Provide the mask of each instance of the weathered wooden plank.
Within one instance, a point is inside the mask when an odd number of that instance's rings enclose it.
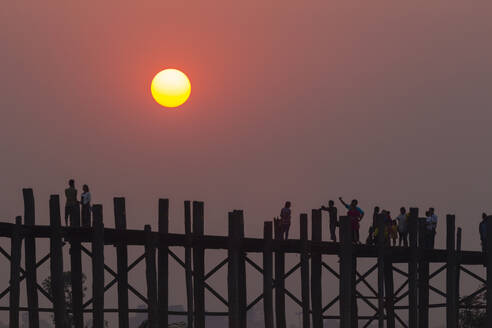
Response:
[[[457,228],[456,245],[457,255],[457,262],[456,283],[456,302],[458,305],[456,309],[456,317],[459,319],[460,289],[461,267],[461,263],[462,259],[461,258],[462,254],[461,253],[462,233],[462,230],[459,226],[459,228]]]
[[[492,327],[492,242],[488,241],[486,247],[486,263],[487,267],[486,272],[487,283],[486,298],[487,302],[486,307],[486,318],[487,316],[486,325],[488,327]],[[492,236],[492,224],[487,224],[487,236]],[[488,223],[492,222],[492,216],[488,216],[487,219]]]
[[[129,310],[128,291],[128,249],[126,244],[122,243],[116,243],[117,267],[118,281],[117,285],[118,293],[118,328],[129,328],[129,315],[128,308]],[[114,200],[114,206],[115,226],[116,230],[126,230],[127,226],[126,219],[126,205],[125,198],[121,197],[116,197]]]
[[[82,270],[82,266],[81,245],[80,241],[72,240],[70,243],[70,257],[71,273],[72,295],[73,326],[76,328],[84,328],[83,311],[83,293]],[[80,227],[80,213],[79,204],[76,204],[74,212],[72,213],[70,221],[71,227]]]
[[[418,265],[418,296],[419,312],[418,317],[419,323],[419,327],[425,328],[429,327],[429,260],[421,259]],[[424,254],[428,251],[426,248],[426,218],[418,218],[418,227],[419,231],[418,235],[419,247],[420,254]]]
[[[378,232],[377,239],[378,259],[377,257],[378,275],[378,328],[384,328],[384,321],[385,317],[384,310],[385,303],[384,298],[384,271],[385,265],[384,261],[385,245],[385,234],[380,232],[385,231],[384,216],[381,214],[377,216],[376,221]]]
[[[93,296],[93,324],[94,328],[104,328],[104,236],[103,213],[102,205],[93,205],[92,209],[93,211],[93,223],[92,246],[92,265],[93,283],[92,281],[93,288],[92,292]]]
[[[446,247],[448,254],[446,272],[446,300],[447,304],[446,311],[446,326],[449,328],[458,328],[458,319],[457,315],[458,311],[457,295],[456,290],[456,278],[457,262],[455,246],[455,215],[447,215],[446,218],[447,228]]]
[[[68,323],[66,316],[66,309],[63,278],[63,264],[62,241],[60,228],[61,224],[59,195],[51,195],[49,207],[50,207],[50,221],[51,229],[50,250],[51,254],[50,261],[51,287],[51,291],[53,299],[54,317],[55,327],[66,327]]]
[[[393,265],[390,256],[387,256],[384,261],[384,269],[385,291],[385,299],[386,305],[385,303],[387,318],[387,328],[395,328],[395,320],[394,297],[394,288]]]
[[[21,218],[20,216],[15,218],[15,224],[12,235],[11,240],[11,247],[10,270],[10,286],[9,305],[10,309],[9,314],[9,327],[14,328],[19,328],[19,317],[20,295],[20,273],[21,253],[22,241],[20,233]]]
[[[159,325],[162,327],[168,327],[168,317],[169,301],[168,297],[169,279],[169,255],[167,243],[162,238],[159,240],[158,261],[158,293],[159,315]],[[169,199],[159,199],[158,217],[159,225],[158,224],[159,233],[166,235],[169,231]]]
[[[320,252],[315,250],[311,250],[311,286],[312,320],[313,328],[323,328],[322,307],[322,287],[321,283],[322,271],[322,256]],[[312,209],[312,242],[321,242],[322,238],[322,218],[320,210]]]
[[[239,301],[239,310],[240,328],[246,328],[247,322],[247,294],[246,271],[245,254],[242,248],[242,242],[244,238],[244,216],[243,211],[239,210],[235,210],[235,221],[236,219],[235,228],[238,231],[234,234],[237,236],[238,252],[239,261],[238,264],[239,265],[238,270],[239,275],[238,278],[239,287],[238,291]]]
[[[410,208],[410,214],[408,219],[409,233],[409,237],[410,241],[409,245],[410,249],[410,260],[408,266],[409,278],[409,308],[408,312],[409,324],[409,328],[418,328],[418,288],[417,284],[418,252],[417,244],[418,232],[418,208]]]
[[[193,328],[194,320],[193,294],[192,269],[192,259],[191,246],[190,248],[192,238],[191,219],[191,206],[190,201],[184,201],[184,220],[186,241],[187,241],[185,248],[185,277],[186,281],[187,303],[187,318],[188,328]]]
[[[228,227],[229,245],[228,256],[229,260],[228,265],[228,300],[229,308],[228,306],[229,320],[229,328],[237,328],[241,327],[240,302],[239,287],[240,289],[240,268],[239,261],[240,245],[238,239],[239,230],[237,227],[238,223],[237,214],[234,210],[234,212],[229,212],[228,217],[229,223]]]
[[[265,328],[274,328],[273,305],[273,255],[272,244],[273,226],[271,221],[269,222],[264,222],[264,236],[265,246],[263,252],[263,290],[264,298],[263,302],[264,308],[264,314]]]
[[[340,327],[345,328],[351,328],[353,323],[352,320],[352,311],[353,313],[352,298],[356,296],[351,294],[353,291],[352,286],[352,267],[353,261],[352,259],[353,255],[352,232],[350,219],[346,216],[340,216],[340,235],[341,239],[340,258]]]
[[[148,328],[159,328],[159,312],[158,301],[157,284],[156,261],[156,242],[151,234],[151,229],[150,225],[145,225],[144,229],[147,234],[147,242],[145,247],[146,259],[146,277],[147,287],[148,309]]]
[[[202,245],[196,245],[193,249],[194,287],[195,322],[195,328],[205,328],[205,320],[204,279],[204,249]],[[193,201],[193,233],[194,237],[203,237],[204,231],[204,219],[203,202]]]
[[[302,328],[310,328],[310,311],[309,270],[309,260],[308,237],[308,214],[300,214],[300,229],[301,251],[300,257],[301,265],[301,290],[302,312]]]
[[[39,328],[39,315],[38,290],[36,285],[37,279],[36,254],[36,244],[34,236],[25,236],[25,251],[26,283],[27,300],[29,311],[28,310],[29,320],[29,328]],[[35,225],[35,201],[32,189],[23,189],[24,209],[24,225],[31,227]]]
[[[281,245],[280,247],[274,248],[275,252],[275,257],[274,261],[275,269],[275,312],[276,328],[286,328],[285,301],[285,282],[284,278],[285,272],[285,253],[284,249]],[[274,226],[274,234],[275,242],[279,244],[281,243],[285,244],[285,242],[282,238],[281,232],[279,228]]]

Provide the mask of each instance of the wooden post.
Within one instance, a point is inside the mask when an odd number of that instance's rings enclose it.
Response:
[[[273,305],[273,247],[272,243],[273,227],[271,220],[270,222],[264,222],[264,242],[265,244],[263,252],[263,291],[264,297],[263,301],[264,309],[264,314],[265,328],[274,328]]]
[[[236,210],[236,220],[237,222],[235,228],[239,231],[235,234],[238,236],[239,254],[239,312],[240,322],[242,328],[246,328],[247,324],[247,291],[246,274],[246,270],[245,253],[243,249],[244,229],[244,215],[242,210]]]
[[[410,248],[410,259],[408,273],[409,271],[409,309],[408,313],[409,323],[409,328],[418,328],[418,292],[417,287],[418,250],[417,246],[418,224],[418,208],[410,208],[410,213],[408,225],[409,226]]]
[[[169,199],[159,199],[159,205],[158,214],[160,239],[159,240],[158,263],[158,293],[159,315],[159,325],[162,327],[168,327],[168,293],[169,281],[168,277],[169,273],[169,255],[167,242],[163,242],[163,236],[167,236],[169,229]]]
[[[9,314],[9,327],[14,328],[19,328],[19,316],[20,294],[20,270],[21,256],[22,238],[20,234],[21,224],[21,218],[19,215],[15,220],[15,226],[14,226],[11,238],[11,248],[10,271],[10,294],[9,305],[10,309]]]
[[[187,304],[187,328],[193,328],[194,320],[193,296],[192,269],[192,263],[191,242],[192,238],[191,219],[191,207],[190,201],[184,201],[184,210],[185,216],[184,218],[185,232],[187,240],[187,245],[185,248],[185,276],[186,282]]]
[[[146,257],[145,256],[146,268],[147,296],[148,300],[148,328],[159,328],[159,314],[157,290],[156,259],[156,245],[155,247],[156,242],[152,234],[150,225],[145,225],[144,229],[146,237],[145,251]]]
[[[116,246],[118,283],[117,285],[118,291],[118,320],[119,328],[129,328],[129,315],[128,308],[129,310],[128,291],[128,248],[126,244],[122,243],[118,243]],[[115,226],[116,230],[123,231],[127,229],[126,216],[126,211],[125,198],[121,197],[114,198],[114,204]]]
[[[204,254],[205,256],[204,248],[200,241],[198,244],[194,245],[193,251],[194,283],[194,293],[195,315],[195,328],[205,328],[205,315],[204,292]],[[203,202],[199,202],[193,201],[193,234],[195,239],[200,239],[204,234],[204,219]]]
[[[378,268],[378,328],[384,328],[384,317],[385,319],[384,310],[385,303],[384,300],[384,258],[385,242],[385,238],[384,229],[385,231],[384,222],[384,216],[381,214],[377,216],[376,221],[378,232],[377,238],[378,256],[377,262]]]
[[[457,261],[456,282],[456,302],[457,306],[456,311],[456,316],[459,321],[460,300],[460,280],[461,274],[460,276],[461,268],[461,248],[462,234],[462,230],[461,228],[457,228],[456,246],[457,254]]]
[[[82,270],[81,242],[78,240],[72,240],[70,243],[70,253],[71,273],[72,295],[73,326],[76,328],[84,328],[83,317],[83,293]],[[76,204],[70,219],[71,226],[76,228],[80,226],[80,211],[79,204]]]
[[[246,316],[246,286],[245,263],[245,257],[242,248],[242,243],[244,236],[244,222],[243,211],[235,211],[229,214],[229,271],[228,278],[229,300],[229,327],[240,327],[245,328],[247,319]]]
[[[68,325],[66,315],[66,309],[63,278],[63,264],[62,241],[60,228],[61,224],[59,195],[51,195],[50,200],[50,226],[52,234],[50,240],[50,250],[51,254],[50,259],[51,289],[53,300],[55,327],[65,327]]]
[[[274,227],[274,235],[277,247],[275,251],[275,310],[276,328],[286,328],[285,303],[285,282],[283,278],[285,274],[285,254],[282,249],[281,241],[283,237],[282,237],[280,229]]]
[[[307,214],[300,214],[300,230],[301,252],[300,256],[301,266],[301,294],[303,323],[302,328],[310,328],[310,303],[309,296],[310,298],[309,287],[309,260],[308,237],[308,218]]]
[[[487,271],[486,269],[487,275],[487,281],[486,288],[487,286],[486,295],[486,315],[487,319],[486,326],[488,327],[492,327],[492,242],[488,241],[486,245],[486,259]],[[487,236],[492,236],[492,216],[488,216],[486,225],[487,229]]]
[[[92,247],[92,264],[93,268],[92,272],[93,276],[93,288],[92,292],[93,296],[93,328],[103,328],[105,323],[104,322],[104,235],[103,214],[102,205],[93,205],[92,209],[93,211],[93,224]]]
[[[323,328],[322,307],[322,287],[321,283],[322,273],[322,255],[320,251],[312,249],[311,254],[311,289],[312,311],[312,318],[313,328]],[[322,221],[321,210],[317,209],[312,209],[312,244],[321,243],[322,239]]]
[[[447,215],[446,219],[447,225],[447,233],[446,244],[447,252],[446,283],[447,306],[446,308],[447,328],[458,328],[458,323],[457,312],[458,307],[456,295],[456,265],[457,263],[455,247],[455,215]]]
[[[424,259],[420,259],[418,266],[418,285],[419,313],[418,317],[419,323],[419,327],[425,328],[429,327],[429,262]],[[418,232],[419,251],[422,255],[429,251],[425,247],[426,239],[426,218],[418,218]]]
[[[352,234],[351,223],[349,217],[345,216],[340,216],[340,233],[341,237],[340,258],[340,328],[352,328],[352,315],[353,309],[352,299],[356,295],[352,295],[353,291],[352,270],[353,261],[352,259],[353,255]]]
[[[39,328],[39,315],[38,292],[36,284],[37,280],[36,255],[36,244],[34,236],[25,236],[25,253],[26,281],[27,301],[29,309],[29,328]],[[23,189],[24,207],[24,224],[27,226],[35,226],[35,205],[33,191],[32,189]]]
[[[384,269],[385,291],[386,312],[387,316],[387,328],[395,328],[395,322],[394,299],[394,285],[393,268],[393,264],[391,260],[391,255],[386,255],[384,262]]]
[[[239,290],[240,286],[239,279],[240,281],[239,254],[238,230],[237,226],[238,222],[236,212],[229,212],[228,217],[229,225],[228,232],[229,230],[228,260],[229,258],[228,267],[228,282],[229,324],[229,328],[238,328],[241,326],[240,311],[240,301]]]

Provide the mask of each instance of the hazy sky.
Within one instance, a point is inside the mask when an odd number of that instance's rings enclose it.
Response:
[[[61,193],[68,179],[74,177],[78,185],[89,183],[95,202],[104,203],[107,226],[112,224],[112,196],[127,196],[129,227],[140,228],[147,222],[156,226],[157,197],[170,197],[172,209],[171,231],[182,231],[182,203],[186,198],[206,201],[206,233],[225,234],[227,211],[236,208],[245,209],[246,235],[260,236],[264,221],[278,214],[283,201],[292,200],[294,217],[338,196],[357,197],[366,211],[379,204],[395,213],[400,206],[436,207],[440,220],[438,245],[444,245],[444,217],[447,212],[457,214],[457,224],[464,227],[465,248],[478,250],[477,225],[482,211],[492,211],[490,184],[492,180],[491,136],[492,106],[492,5],[491,1],[258,1],[87,1],[80,3],[61,1],[46,2],[17,0],[3,3],[0,13],[0,151],[3,156],[0,165],[0,216],[9,219],[22,213],[21,187],[35,188],[39,223],[48,223],[47,201],[51,193]],[[178,110],[164,110],[151,99],[150,82],[154,74],[169,66],[186,71],[192,83],[191,100]],[[293,226],[293,235],[298,236],[298,225]]]

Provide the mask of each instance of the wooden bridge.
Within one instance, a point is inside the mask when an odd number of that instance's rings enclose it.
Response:
[[[229,236],[204,235],[204,202],[184,202],[184,234],[169,233],[169,201],[161,198],[158,203],[158,230],[153,232],[147,224],[143,230],[130,230],[126,228],[125,198],[114,198],[115,228],[104,226],[101,205],[93,205],[93,227],[81,227],[79,213],[72,217],[69,227],[61,227],[60,202],[58,194],[50,197],[50,226],[35,225],[34,198],[32,189],[24,189],[24,221],[18,216],[13,223],[0,223],[0,237],[10,239],[11,245],[10,254],[0,247],[0,253],[10,261],[10,280],[7,287],[0,293],[0,299],[9,295],[9,306],[0,309],[9,312],[9,328],[19,328],[19,311],[28,311],[29,328],[39,328],[39,312],[53,312],[56,327],[69,327],[67,312],[71,314],[74,328],[84,328],[84,313],[92,313],[93,327],[104,328],[104,313],[118,312],[118,327],[129,328],[129,313],[141,311],[129,308],[129,292],[140,299],[147,307],[149,327],[167,327],[169,315],[183,315],[190,323],[189,327],[205,328],[205,316],[228,316],[229,327],[245,328],[247,324],[247,311],[262,300],[265,328],[286,328],[286,296],[301,307],[302,327],[322,328],[324,320],[335,320],[340,327],[366,327],[377,321],[380,327],[429,327],[429,308],[441,307],[446,309],[446,327],[457,327],[459,309],[465,306],[467,299],[483,292],[487,293],[487,326],[492,327],[492,276],[492,242],[488,246],[487,257],[480,252],[461,250],[461,229],[455,229],[455,216],[446,216],[446,250],[429,250],[423,248],[423,225],[417,208],[410,209],[409,226],[410,247],[385,247],[382,233],[377,246],[357,245],[352,244],[349,220],[341,216],[340,243],[322,241],[321,211],[317,209],[311,211],[312,239],[308,240],[308,214],[300,214],[300,239],[281,240],[272,223],[265,221],[263,238],[245,238],[243,211],[229,212]],[[176,261],[185,271],[187,308],[184,312],[168,311],[169,271],[169,259]],[[70,247],[70,259],[72,294],[72,308],[67,309],[63,287],[63,246]],[[260,295],[248,303],[246,271],[248,265],[262,274],[263,289]],[[332,275],[339,280],[339,295],[326,304],[322,304],[322,273]],[[147,295],[143,295],[128,282],[128,273],[141,262],[145,263]],[[91,257],[92,263],[92,297],[84,300],[82,257],[83,253]],[[460,277],[463,273],[483,283],[483,287],[467,297],[459,297]],[[205,249],[227,249],[227,257],[209,272],[205,272]],[[206,281],[226,265],[228,295],[222,295]],[[51,292],[40,285],[37,279],[37,268],[50,261]],[[205,308],[205,293],[206,289],[228,308],[223,312],[207,312]],[[286,288],[285,280],[298,270],[301,274],[301,295],[297,296]],[[105,308],[105,292],[116,283],[118,294],[118,308]],[[117,268],[113,269],[105,264],[104,257],[109,255],[104,245],[114,245],[116,250]],[[36,258],[36,242],[40,239],[49,239],[50,252],[42,258]],[[146,251],[132,263],[128,264],[128,246],[143,245]],[[464,266],[488,264],[487,275],[484,279]],[[429,282],[442,273],[446,275],[446,289],[441,291]],[[290,253],[299,254],[300,261],[286,272],[285,256]],[[20,282],[26,280],[27,307],[20,307]],[[375,263],[365,272],[359,272],[357,264],[361,259],[372,259]],[[339,270],[323,261],[324,254],[339,257]],[[436,304],[429,304],[429,290],[442,296],[443,302]],[[358,315],[358,303],[364,304],[374,313],[370,315]],[[38,299],[39,293],[47,298],[53,307],[41,308]],[[169,247],[184,247],[184,260],[176,255]],[[263,262],[259,265],[247,255],[255,253],[262,255]],[[373,286],[367,281],[370,274],[377,274],[377,286]],[[395,273],[402,277],[403,283],[395,289]],[[357,288],[363,284],[371,295],[363,295]],[[327,315],[327,310],[339,307],[338,315]],[[430,263],[439,263],[438,269],[430,273]],[[408,271],[397,268],[400,263],[408,263]],[[113,277],[111,281],[104,281],[105,271]],[[492,223],[487,232],[492,237]],[[20,263],[24,253],[24,269]]]

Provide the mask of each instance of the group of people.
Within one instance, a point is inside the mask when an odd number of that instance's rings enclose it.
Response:
[[[376,205],[373,214],[373,219],[366,242],[366,244],[373,245],[377,243],[379,232],[379,222],[383,221],[382,224],[385,244],[389,246],[403,246],[408,247],[409,243],[409,236],[408,221],[409,215],[405,207],[401,207],[399,215],[393,220],[390,211],[382,210]],[[360,222],[364,217],[365,213],[358,205],[358,200],[354,199],[349,203],[345,202],[341,196],[339,200],[347,210],[347,216],[350,222],[353,243],[360,244]],[[433,249],[434,247],[438,218],[433,207],[426,212],[424,243],[425,248]],[[275,222],[281,239],[288,239],[289,232],[291,221],[291,202],[287,201],[281,210],[279,218],[275,218]],[[328,212],[330,237],[333,242],[337,242],[336,228],[340,226],[338,215],[338,210],[333,200],[329,200],[328,206],[321,206],[320,210]],[[480,229],[482,237],[482,226]]]
[[[80,200],[77,199],[77,195],[78,191],[75,187],[75,181],[72,179],[70,179],[68,188],[65,189],[66,202],[65,207],[65,223],[67,227],[74,218],[74,216],[81,217],[82,226],[87,227],[91,226],[91,196],[88,185],[84,184],[82,188],[83,191],[81,195]],[[81,215],[77,215],[79,210]]]

